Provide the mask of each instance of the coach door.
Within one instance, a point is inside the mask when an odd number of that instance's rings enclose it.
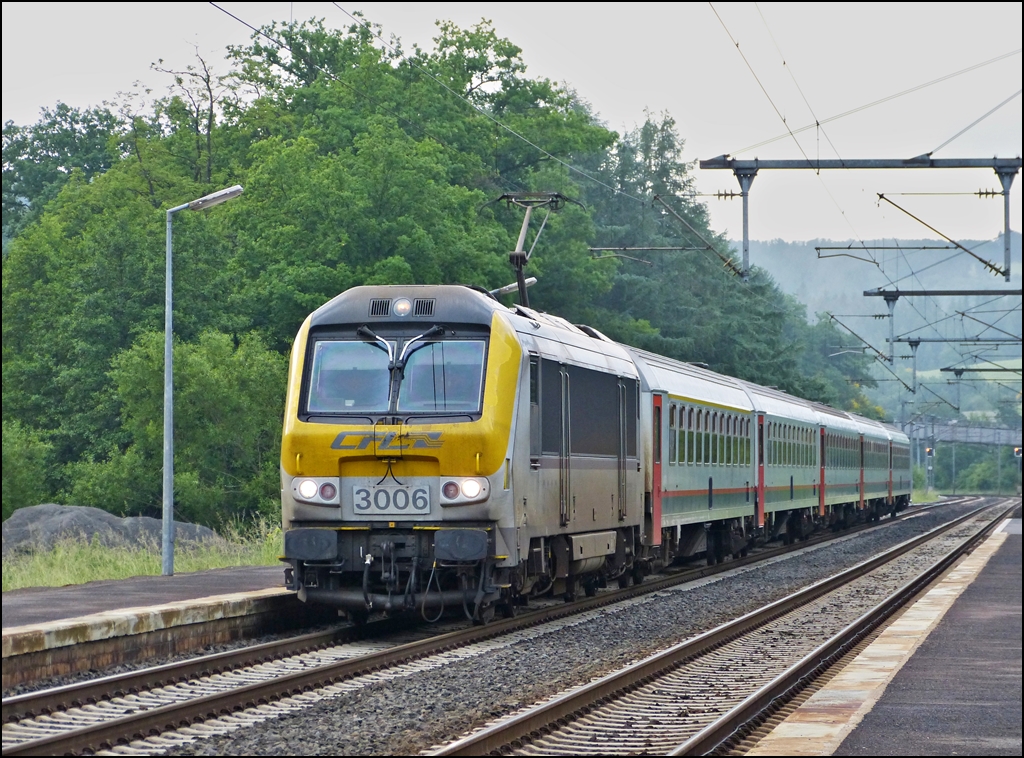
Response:
[[[653,397],[652,452],[652,485],[650,511],[645,514],[645,530],[648,544],[655,545],[661,545],[662,489],[662,397],[656,393]]]

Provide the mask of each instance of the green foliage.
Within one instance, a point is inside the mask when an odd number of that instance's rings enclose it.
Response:
[[[957,493],[977,492],[1000,492],[1013,495],[1020,486],[1021,479],[1018,459],[1013,456],[1013,447],[966,444],[961,442],[955,445],[955,485],[954,480],[954,446],[952,442],[936,445],[933,462],[935,487],[947,493],[955,489]]]
[[[39,504],[49,496],[46,478],[51,448],[38,432],[17,422],[4,419],[2,423],[2,512],[4,521],[18,508]]]
[[[266,348],[258,335],[244,336],[238,345],[227,335],[207,330],[194,342],[175,345],[175,512],[182,520],[218,525],[248,513],[272,514],[277,509],[279,444],[286,368],[283,356]],[[162,385],[163,334],[146,333],[114,360],[111,374],[122,409],[122,429],[129,442],[124,449],[112,449],[105,458],[71,464],[70,502],[89,505],[122,514],[157,515],[161,489],[163,396]]]
[[[41,120],[32,126],[20,127],[9,121],[3,127],[3,234],[4,244],[34,219],[38,218],[44,206],[57,195],[74,170],[80,170],[87,179],[107,171],[117,159],[111,141],[121,128],[118,120],[106,107],[82,110],[58,102],[52,110],[43,108]]]

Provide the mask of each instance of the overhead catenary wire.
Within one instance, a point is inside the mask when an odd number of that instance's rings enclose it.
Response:
[[[1007,98],[991,109],[967,126],[962,129],[937,147],[928,153],[929,156],[945,147],[968,131],[1017,97],[1021,95],[1024,90],[1018,89],[1016,93]]]
[[[822,133],[839,160],[843,160],[839,152],[822,126],[818,118],[798,82],[792,69],[788,64],[786,58],[776,40],[761,9],[759,4],[755,2],[754,4],[769,36],[771,39],[782,60],[782,64],[791,78],[797,90],[815,121],[816,129]]]
[[[810,163],[810,160],[795,134],[790,128],[784,116],[776,105],[747,58],[741,49],[739,43],[729,30],[721,16],[714,7],[713,3],[708,3],[712,10],[741,57],[782,122],[786,127],[789,134],[806,160]],[[845,211],[840,205],[829,189],[821,176],[819,171],[815,173],[829,197],[853,233],[860,243],[861,247],[871,260],[886,278],[892,283],[891,277],[885,271],[883,267],[879,265],[877,260],[867,247],[850,220]],[[910,307],[920,316],[922,320],[927,322],[928,320],[913,302]],[[808,101],[804,96],[804,100],[813,117],[815,115]],[[785,57],[776,43],[776,47],[784,61]],[[795,77],[790,70],[790,74],[796,84]],[[837,150],[836,152],[837,157],[842,160]],[[770,29],[768,29],[769,35],[771,35]],[[803,96],[802,90],[800,90],[802,98]],[[798,90],[800,89],[798,83],[797,85]],[[835,145],[832,146],[835,151]],[[763,13],[762,20],[764,20]],[[766,21],[765,25],[767,29]]]
[[[793,129],[787,129],[787,132],[768,139],[728,153],[735,156],[784,139],[792,134],[798,134],[814,128],[846,117],[892,100],[990,65],[1021,53],[1024,48],[1014,50],[943,76],[859,106],[827,118]]]

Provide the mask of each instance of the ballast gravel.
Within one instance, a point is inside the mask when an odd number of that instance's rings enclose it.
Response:
[[[713,577],[695,585],[663,591],[601,610],[584,622],[563,627],[478,656],[404,677],[387,679],[316,702],[306,708],[224,735],[204,739],[170,750],[175,755],[391,755],[414,754],[565,689],[601,675],[762,606],[972,510],[976,505],[949,505],[798,554],[755,565],[741,573]]]

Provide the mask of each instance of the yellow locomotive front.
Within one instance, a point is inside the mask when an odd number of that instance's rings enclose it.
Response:
[[[502,602],[511,611],[515,589],[506,578],[511,552],[501,539],[501,527],[513,526],[509,467],[522,352],[503,306],[487,294],[461,286],[354,287],[318,309],[302,325],[292,350],[283,434],[281,467],[286,583],[305,602],[334,605],[360,620],[372,612],[418,612],[433,619],[446,607],[462,605],[472,618],[484,621]]]

